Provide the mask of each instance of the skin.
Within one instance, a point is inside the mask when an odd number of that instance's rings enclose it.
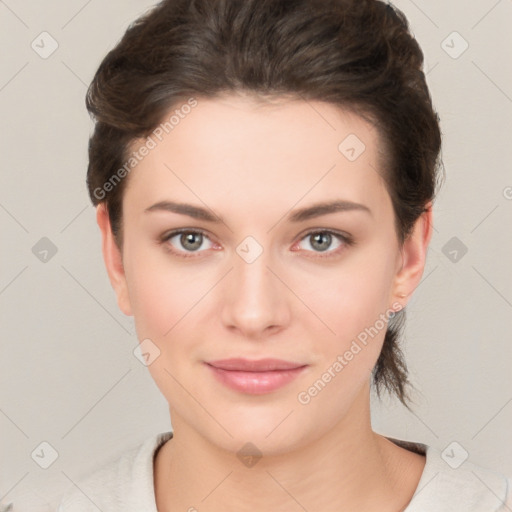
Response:
[[[370,418],[370,376],[384,342],[385,327],[307,404],[299,403],[297,394],[311,387],[364,329],[375,324],[381,313],[402,307],[421,279],[432,230],[432,206],[419,218],[409,239],[400,248],[395,230],[392,204],[380,172],[381,152],[379,135],[374,127],[360,117],[322,102],[280,101],[267,106],[243,95],[227,95],[213,99],[198,98],[198,104],[130,173],[123,200],[124,244],[121,252],[115,244],[104,205],[97,207],[97,221],[101,230],[105,264],[122,312],[134,316],[138,340],[150,339],[161,353],[147,368],[168,402],[175,436],[160,449],[153,464],[157,510],[242,511],[348,510],[389,512],[403,510],[412,498],[425,464],[425,458],[395,445],[372,430]],[[259,396],[233,391],[217,381],[204,362],[231,357],[259,358],[274,357],[309,365],[296,379],[276,391]],[[345,199],[368,206],[372,214],[356,210],[336,212],[293,224],[286,218],[290,213],[319,201]],[[213,223],[170,212],[144,210],[165,199],[208,208],[225,222]],[[348,245],[334,236],[326,251],[319,250],[310,232],[333,230],[352,235],[355,245]],[[350,134],[355,134],[367,147],[355,161],[349,161],[337,147]],[[184,245],[179,235],[160,245],[159,237],[177,228],[198,228],[207,235]],[[248,235],[255,239],[264,252],[249,264],[235,250]],[[249,441],[264,455],[251,467],[245,466],[235,454]],[[136,141],[135,150],[145,141]]]

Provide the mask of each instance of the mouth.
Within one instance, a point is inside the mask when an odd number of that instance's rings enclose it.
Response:
[[[217,380],[229,388],[242,393],[258,395],[272,392],[284,386],[293,380],[307,368],[307,364],[298,363],[276,359],[268,359],[252,360],[238,358],[213,361],[205,363],[210,369]]]

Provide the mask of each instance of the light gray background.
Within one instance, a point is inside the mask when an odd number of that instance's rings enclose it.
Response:
[[[171,429],[167,406],[146,369],[132,353],[137,343],[132,318],[125,317],[118,309],[101,257],[100,236],[85,187],[87,139],[93,126],[83,105],[86,88],[105,53],[116,43],[128,25],[153,2],[138,0],[74,0],[45,2],[0,0],[1,73],[0,78],[0,108],[2,112],[0,210],[2,256],[0,270],[1,359],[0,422],[0,503],[14,502],[16,511],[51,511],[64,490],[90,471],[152,435]],[[511,0],[451,1],[401,0],[395,4],[405,12],[425,53],[430,88],[442,120],[447,179],[434,207],[435,229],[424,277],[408,307],[406,356],[415,386],[420,390],[414,415],[392,400],[374,401],[373,426],[381,434],[428,443],[442,450],[455,441],[468,452],[470,461],[512,475],[512,266],[512,143],[512,71],[511,46],[512,6]],[[55,255],[33,252],[33,247],[45,236],[58,248]],[[34,40],[39,52],[51,50],[51,41],[41,32],[46,31],[59,43],[55,53],[44,59],[30,47]],[[454,237],[468,248],[465,256],[457,246],[446,245]],[[51,461],[52,452],[48,442],[59,455],[47,470],[39,466]],[[463,54],[464,42],[455,31],[470,45]]]

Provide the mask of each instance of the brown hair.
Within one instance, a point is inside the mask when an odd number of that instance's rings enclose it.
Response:
[[[89,144],[88,190],[94,206],[105,201],[117,244],[122,250],[122,203],[130,144],[136,139],[149,136],[173,107],[188,97],[214,98],[223,93],[246,92],[262,99],[286,97],[324,101],[363,116],[376,126],[386,149],[384,177],[394,207],[396,231],[401,245],[406,240],[415,222],[436,194],[440,165],[441,136],[438,117],[433,108],[422,67],[423,53],[409,30],[405,14],[388,4],[372,0],[164,0],[132,24],[114,49],[109,52],[100,65],[88,90],[86,104],[96,123]],[[408,371],[398,343],[405,318],[403,309],[389,322],[383,347],[373,372],[373,382],[380,398],[381,387],[394,394],[408,407]]]

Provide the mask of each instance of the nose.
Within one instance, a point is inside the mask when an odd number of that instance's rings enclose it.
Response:
[[[290,320],[289,294],[286,287],[277,276],[278,272],[273,268],[264,251],[255,261],[249,263],[235,254],[234,259],[234,267],[227,277],[222,290],[222,322],[230,331],[237,331],[240,336],[249,339],[259,339],[281,330],[286,327]]]

